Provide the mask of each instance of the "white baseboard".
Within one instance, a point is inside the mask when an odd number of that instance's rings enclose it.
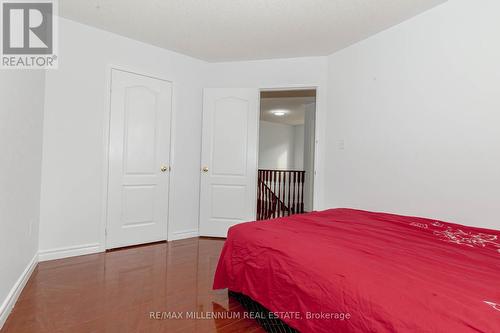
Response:
[[[6,321],[14,306],[17,301],[19,296],[30,277],[38,262],[38,254],[35,255],[25,269],[10,291],[6,298],[3,302],[0,307],[0,329],[2,328]]]
[[[191,229],[189,230],[184,230],[171,233],[168,238],[168,241],[172,241],[184,239],[197,237],[199,236],[199,232],[198,229]]]
[[[83,255],[98,253],[103,251],[99,243],[93,243],[95,244],[90,244],[75,246],[59,248],[47,250],[43,250],[39,251],[39,261],[41,262],[51,260],[66,258]]]

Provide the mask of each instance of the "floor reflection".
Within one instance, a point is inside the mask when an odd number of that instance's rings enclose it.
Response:
[[[44,332],[56,333],[61,332],[199,332],[264,332],[255,321],[242,318],[243,309],[238,302],[228,297],[227,291],[214,291],[211,287],[219,255],[223,245],[224,240],[195,238],[186,240],[142,246],[104,253],[40,263],[21,295],[12,313],[1,332]]]

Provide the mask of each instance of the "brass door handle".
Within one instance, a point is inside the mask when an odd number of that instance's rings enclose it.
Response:
[[[165,172],[169,170],[169,167],[165,165],[162,165],[160,169],[162,171],[160,172]]]
[[[202,171],[206,173],[207,172],[209,171],[209,168],[206,166],[205,165],[202,169]]]

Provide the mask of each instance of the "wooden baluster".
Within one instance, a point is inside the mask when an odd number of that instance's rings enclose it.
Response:
[[[268,173],[269,175],[269,179],[267,191],[268,191],[269,198],[268,219],[272,218],[272,200],[273,200],[272,196],[272,192],[271,188],[272,184],[272,173],[271,169]]]
[[[277,192],[278,194],[278,177],[279,173],[276,169],[275,171],[275,175],[274,194],[274,198],[275,202],[274,209],[274,217],[277,218],[278,216],[278,208],[279,198]]]
[[[264,169],[262,172],[262,181],[263,179],[262,186],[262,201],[263,199],[262,206],[262,219],[265,219],[266,200],[265,185],[264,187],[266,177],[266,173]]]
[[[272,169],[270,172],[270,182],[269,186],[270,200],[270,217],[272,220],[274,213],[274,204],[273,189],[272,191],[274,180],[274,172]]]
[[[268,170],[269,180],[267,189],[269,198],[268,215],[268,219],[272,218],[272,189],[271,191],[272,185],[272,170]]]
[[[281,216],[286,216],[286,172],[282,172],[282,191],[281,195],[282,203],[282,209]]]
[[[281,202],[281,207],[280,216],[285,216],[285,195],[285,174],[283,171],[281,174],[281,192],[280,196]]]
[[[290,197],[291,191],[291,173],[287,173],[288,175],[288,196],[287,200],[288,204],[288,216],[291,215],[291,195]]]
[[[294,214],[296,213],[295,204],[295,192],[297,185],[297,174],[296,172],[292,172],[292,208],[292,214]]]
[[[276,170],[276,174],[275,183],[276,181],[275,188],[275,198],[276,202],[275,209],[275,218],[278,218],[279,216],[279,192],[279,176],[280,174],[278,170]]]
[[[289,179],[289,185],[288,183],[289,188],[288,192],[289,197],[288,200],[289,201],[288,204],[289,214],[287,215],[292,215],[293,213],[293,173],[291,172],[288,173]]]
[[[297,172],[297,194],[296,211],[298,213],[300,213],[300,195],[301,177],[301,171]]]
[[[300,178],[300,172],[298,171],[296,172],[297,176],[297,185],[295,189],[297,197],[295,201],[295,214],[298,214],[299,212],[299,206],[300,200],[299,196]]]
[[[263,197],[262,188],[262,184],[263,180],[262,175],[262,171],[259,170],[259,180],[260,178],[259,185],[259,189],[258,187],[259,193],[260,206],[259,213],[259,220],[262,220],[262,201]]]
[[[268,196],[267,185],[268,177],[268,173],[269,172],[265,171],[265,180],[264,184],[265,200],[265,206],[264,215],[264,219],[267,219],[268,209]]]
[[[264,188],[265,194],[265,210],[264,219],[267,219],[268,217],[268,212],[269,206],[268,204],[269,194],[267,190],[268,176],[268,172],[266,169],[265,174],[265,180],[264,184],[265,184]]]
[[[306,180],[306,173],[304,170],[302,173],[302,186],[300,189],[300,213],[303,214],[304,214],[304,183]]]
[[[257,219],[259,220],[263,219],[261,218],[262,202],[262,173],[259,169],[258,176],[258,206]]]
[[[263,206],[264,204],[263,215],[263,216],[264,221],[267,217],[267,211],[268,205],[267,207],[268,194],[266,189],[267,177],[267,171],[264,171],[264,176],[263,189],[264,199]]]
[[[266,179],[267,177],[266,184],[266,195],[267,199],[266,204],[267,207],[266,212],[266,219],[269,219],[270,205],[270,196],[269,189],[270,175],[270,171],[266,171]]]
[[[264,221],[266,219],[267,201],[267,193],[266,189],[267,173],[265,170],[263,173],[263,211],[263,217]]]
[[[270,184],[270,188],[272,193],[271,197],[272,199],[271,214],[271,218],[274,218],[275,216],[275,196],[274,198],[275,191],[275,171],[274,169],[271,173],[272,183]],[[274,192],[273,190],[274,187]]]
[[[285,171],[283,174],[283,191],[282,195],[283,205],[283,216],[286,216],[288,207],[287,206],[287,197],[286,193],[287,189],[286,182],[287,178],[287,174]]]
[[[264,204],[263,217],[264,221],[267,217],[267,206],[268,194],[266,190],[267,176],[267,171],[264,171],[264,177],[263,188],[264,200],[263,204]]]
[[[302,191],[302,171],[299,171],[297,177],[298,175],[299,180],[297,183],[297,213],[300,214],[300,205],[302,201],[301,200],[300,195]]]
[[[263,184],[264,178],[263,180],[263,175],[264,175],[263,171],[261,171],[259,172],[261,181],[259,188],[260,192],[260,202],[261,200],[260,207],[260,218],[262,221],[263,217],[264,201]]]
[[[282,209],[280,213],[282,215],[280,216],[285,216],[285,206],[286,208],[285,202],[285,198],[286,194],[285,193],[286,185],[285,181],[286,177],[286,175],[283,171],[282,173],[282,184],[281,182],[282,189],[280,197],[281,197],[282,204],[281,209]]]
[[[302,213],[304,213],[304,189],[305,175],[305,171],[302,172],[301,190],[301,197],[300,206],[301,204],[300,211]]]
[[[266,201],[265,182],[265,171],[262,171],[262,183],[261,187],[262,193],[262,203],[261,214],[263,221],[265,218]]]
[[[279,178],[278,182],[279,184],[278,191],[279,205],[278,216],[281,217],[282,217],[283,204],[282,197],[282,183],[283,173],[281,170],[279,173]]]
[[[293,174],[293,208],[292,213],[295,214],[297,213],[297,207],[296,209],[297,203],[296,191],[297,189],[297,177],[298,175],[296,171],[294,171]]]
[[[260,170],[258,170],[257,173],[257,220],[260,220]]]
[[[300,192],[301,176],[301,172],[297,172],[297,190],[296,188],[297,193],[296,210],[297,215],[299,212],[300,214]]]
[[[289,197],[290,195],[289,202],[289,207],[290,215],[293,215],[293,172],[289,172],[290,181],[289,186],[290,187],[289,192]]]
[[[260,211],[262,221],[263,220],[265,219],[266,201],[266,197],[265,186],[264,187],[265,182],[266,172],[264,171],[262,171],[261,176],[262,182],[261,186],[262,196],[261,200],[262,200]]]
[[[280,199],[281,183],[281,172],[279,171],[277,171],[277,190],[276,195],[277,199],[276,212],[276,217],[280,217],[280,209],[281,204]]]
[[[277,217],[281,217],[281,173],[282,172],[278,171],[278,190],[277,195],[278,199],[277,206]]]
[[[300,199],[299,195],[300,191],[299,192],[300,186],[300,172],[297,172],[297,178],[296,193],[297,191],[296,198],[296,202],[295,206],[296,210],[296,214],[300,213],[299,212]]]
[[[272,219],[274,216],[274,193],[272,189],[273,188],[274,178],[274,171],[270,171],[270,175],[271,181],[269,185],[270,199],[270,218]]]

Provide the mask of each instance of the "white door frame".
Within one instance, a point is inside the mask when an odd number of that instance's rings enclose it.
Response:
[[[101,225],[100,252],[107,251],[107,240],[106,231],[108,224],[108,197],[109,175],[109,156],[110,134],[110,130],[112,86],[112,74],[113,70],[125,72],[155,79],[171,83],[172,87],[171,109],[170,120],[170,160],[168,163],[170,170],[168,190],[168,212],[164,238],[168,242],[168,233],[171,217],[172,197],[171,185],[174,175],[172,164],[173,164],[173,140],[174,136],[172,132],[175,127],[172,122],[175,120],[174,113],[174,85],[172,81],[163,77],[140,70],[134,69],[127,66],[117,65],[108,65],[106,69],[105,103],[103,139],[103,166],[102,177],[101,210]]]
[[[318,84],[301,84],[297,85],[283,85],[259,88],[259,120],[258,129],[260,129],[260,110],[261,102],[260,100],[261,92],[272,91],[310,90],[316,90],[315,107],[315,129],[314,133],[315,137],[314,154],[314,164],[313,187],[313,196],[312,200],[313,204],[313,210],[320,210],[322,205],[322,198],[321,194],[323,190],[322,184],[325,182],[321,181],[320,183],[318,179],[322,178],[322,174],[318,171],[321,160],[322,154],[320,154],[320,150],[322,142],[320,138],[323,134],[323,128],[318,127],[318,117],[324,124],[323,117],[323,112],[320,113],[321,107],[320,96],[321,86]],[[257,158],[259,158],[259,148]],[[260,140],[260,134],[257,139]],[[259,147],[259,141],[256,146]],[[258,166],[256,171],[258,174]]]

